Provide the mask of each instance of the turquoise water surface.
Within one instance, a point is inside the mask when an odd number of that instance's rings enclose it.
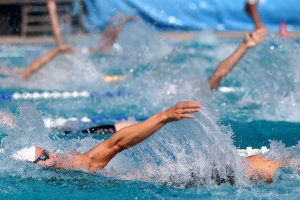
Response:
[[[282,168],[276,172],[273,184],[251,183],[243,173],[243,159],[237,155],[236,148],[268,146],[271,150],[266,156],[280,161],[291,151],[298,153],[300,134],[299,100],[300,50],[299,40],[282,38],[269,34],[264,42],[255,48],[249,50],[233,71],[220,84],[221,90],[213,92],[209,91],[206,81],[220,61],[227,57],[237,46],[241,40],[218,40],[213,32],[202,32],[192,41],[169,41],[144,24],[138,23],[127,26],[107,55],[88,55],[85,49],[97,43],[97,37],[92,35],[89,41],[78,41],[74,44],[79,50],[74,54],[61,54],[25,82],[20,79],[17,74],[0,76],[1,115],[10,116],[16,125],[12,127],[1,126],[1,144],[4,151],[0,155],[0,186],[1,198],[24,199],[30,198],[45,199],[170,199],[231,198],[251,199],[286,198],[295,199],[299,198],[299,189],[300,178],[296,171],[289,168]],[[118,118],[125,118],[141,120],[183,100],[198,100],[203,106],[201,112],[196,114],[194,119],[167,125],[146,141],[117,155],[105,169],[96,174],[70,170],[45,168],[11,159],[11,154],[18,149],[31,145],[41,146],[53,151],[65,152],[74,149],[83,153],[109,136],[89,135],[62,135],[54,128],[45,128],[43,119],[69,118],[74,117],[79,119],[85,117],[101,123],[111,122]],[[16,46],[1,46],[0,55],[1,69],[17,70],[25,67],[34,59],[51,49],[55,45],[28,45]],[[4,95],[16,93],[59,92],[87,91],[91,97],[83,98],[71,98],[5,99]],[[212,164],[222,173],[228,164],[235,170],[236,183],[233,187],[228,183],[217,185],[209,177]],[[119,76],[123,79],[112,82],[105,82],[105,76]],[[91,126],[97,124],[90,121]]]

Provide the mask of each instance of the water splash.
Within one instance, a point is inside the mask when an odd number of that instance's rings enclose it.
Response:
[[[10,76],[1,79],[1,83],[8,86],[13,87],[32,89],[47,90],[67,91],[78,90],[92,90],[96,88],[101,84],[100,74],[90,62],[88,61],[86,56],[78,54],[70,55],[72,54],[63,54],[55,57],[52,61],[48,63],[38,71],[31,76],[27,81],[20,80],[19,74],[16,73],[16,76]]]
[[[125,171],[127,177],[135,174],[134,178],[142,180],[153,180],[161,183],[170,184],[182,187],[189,186],[209,185],[215,184],[211,179],[212,170],[217,170],[218,174],[221,178],[225,178],[229,175],[227,169],[229,165],[235,175],[237,183],[239,182],[243,173],[243,167],[240,159],[232,143],[231,135],[231,131],[224,127],[220,128],[216,123],[215,117],[206,109],[202,108],[201,112],[196,114],[194,120],[182,120],[181,122],[168,124],[149,139],[135,147],[125,151],[116,156],[107,167],[107,171],[110,175],[113,168],[117,175],[124,176]],[[16,127],[7,129],[7,136],[4,138],[3,145],[5,153],[1,155],[2,170],[11,173],[22,172],[22,176],[28,177],[32,176],[35,172],[27,172],[28,169],[33,170],[37,166],[27,163],[10,159],[10,155],[15,151],[28,146],[39,146],[47,149],[51,151],[68,151],[68,149],[73,148],[82,153],[87,151],[100,141],[89,137],[82,139],[61,139],[52,134],[49,134],[45,128],[39,112],[34,109],[32,105],[28,104],[22,104],[19,109],[20,113],[15,120]],[[11,166],[6,165],[7,161]],[[122,164],[126,160],[126,165]]]
[[[213,115],[207,109],[202,108],[200,113],[195,114],[195,120],[183,120],[179,122],[166,125],[148,140],[134,148],[127,150],[124,154],[120,154],[113,159],[106,168],[118,173],[121,178],[137,179],[149,181],[150,180],[166,184],[171,184],[179,187],[202,186],[208,186],[216,184],[211,178],[216,170],[221,178],[228,179],[229,173],[228,169],[231,168],[232,175],[236,177],[236,183],[240,184],[245,181],[243,173],[243,165],[241,159],[237,154],[235,147],[232,144],[231,136],[232,132],[224,127],[221,128],[217,125]]]
[[[249,50],[237,65],[223,80],[219,86],[223,86],[236,88],[233,93],[226,93],[216,92],[215,104],[214,108],[222,112],[227,111],[225,117],[229,117],[233,120],[248,120],[246,121],[259,120],[286,121],[296,122],[300,120],[297,114],[299,107],[298,103],[299,99],[299,72],[298,68],[300,47],[299,43],[291,39],[283,39],[271,35],[258,46]],[[217,47],[210,50],[215,52],[216,57],[209,61],[209,65],[204,65],[205,68],[204,73],[209,75],[221,60],[227,57],[233,50],[237,46],[235,41],[233,44],[221,42]],[[201,62],[203,58],[199,57]]]

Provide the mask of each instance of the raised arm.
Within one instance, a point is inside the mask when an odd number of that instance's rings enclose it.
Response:
[[[226,59],[221,62],[217,67],[212,75],[208,80],[208,83],[211,89],[211,90],[219,88],[218,87],[219,83],[222,79],[224,77],[233,69],[238,62],[243,56],[247,50],[247,49],[255,46],[261,42],[263,40],[266,33],[266,30],[262,28],[263,29],[256,30],[255,32],[246,34],[243,41],[233,53]]]
[[[100,39],[99,49],[90,49],[90,52],[93,53],[104,53],[109,50],[111,46],[115,41],[120,33],[126,22],[138,20],[138,18],[133,16],[125,16],[119,13],[117,13],[110,21],[106,28],[105,29]]]
[[[263,28],[265,29],[265,28],[261,21],[260,20],[259,15],[257,11],[257,0],[247,0],[246,4],[245,5],[245,11],[250,17],[254,23],[255,29],[256,30]]]
[[[48,11],[50,19],[52,31],[56,41],[58,47],[62,46],[64,44],[63,41],[61,34],[60,28],[59,26],[59,22],[56,11],[56,2],[53,0],[49,0],[47,3]]]
[[[200,104],[196,102],[187,101],[185,102],[181,102],[153,116],[145,121],[122,129],[111,136],[110,138],[96,146],[86,153],[84,155],[88,157],[88,159],[82,159],[89,161],[84,161],[87,168],[91,171],[105,167],[110,160],[118,153],[127,148],[132,147],[139,143],[143,141],[156,132],[156,131],[169,122],[176,121],[185,118],[193,118],[193,115],[188,113],[196,112],[200,110]],[[88,165],[85,163],[88,162]]]

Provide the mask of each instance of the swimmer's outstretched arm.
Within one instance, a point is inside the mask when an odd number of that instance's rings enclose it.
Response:
[[[116,32],[113,30],[117,28],[115,27],[114,26],[115,21],[120,19],[124,16],[121,15],[123,14],[117,13],[111,19],[103,32],[100,40],[99,49],[93,49],[93,47],[90,51],[93,53],[97,53],[96,52],[100,53],[104,53],[109,49],[111,45],[114,40],[113,38],[116,38],[118,34],[116,36]]]
[[[63,46],[64,43],[63,42],[59,25],[59,22],[56,11],[56,2],[53,0],[49,0],[47,3],[48,11],[50,18],[50,19],[52,30],[53,33],[58,47]]]
[[[99,50],[100,53],[105,53],[110,48],[117,38],[122,29],[126,22],[125,18],[123,21],[122,19],[116,27],[113,27],[113,31],[112,29],[109,35],[103,35],[102,39],[101,40],[101,44]]]
[[[200,109],[200,104],[197,102],[185,101],[187,102],[180,102],[173,106],[155,115],[143,122],[130,126],[124,128],[118,131],[105,141],[99,144],[83,155],[84,157],[81,162],[92,172],[98,169],[104,168],[111,159],[118,153],[124,150],[124,149],[132,147],[148,138],[163,126],[169,122],[177,121],[186,118],[193,118],[194,116],[188,113],[198,112]]]
[[[217,89],[220,81],[233,69],[238,62],[243,56],[247,50],[248,49],[255,46],[261,42],[264,38],[266,31],[265,29],[259,29],[254,32],[246,34],[243,41],[233,53],[226,59],[221,62],[217,67],[212,75],[208,80],[208,84],[209,84],[211,90]]]
[[[122,18],[123,17],[122,14],[118,13],[114,15],[109,22],[109,23],[106,27],[103,33],[103,37],[107,37],[109,36],[111,31],[113,30],[115,21]]]
[[[57,47],[48,52],[35,60],[25,69],[20,73],[21,78],[25,80],[28,79],[28,78],[30,75],[38,70],[51,60],[58,54],[66,51],[71,50],[72,46],[68,45],[62,45],[61,47]]]

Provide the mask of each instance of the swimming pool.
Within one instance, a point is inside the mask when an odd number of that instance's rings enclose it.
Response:
[[[84,46],[96,44],[92,37],[90,41],[78,41],[75,45],[81,48],[75,55],[61,55],[35,74],[25,83],[17,78],[2,76],[0,94],[26,93],[62,92],[87,91],[89,97],[59,98],[1,99],[1,110],[13,116],[16,124],[15,128],[1,127],[2,144],[5,152],[1,154],[0,177],[1,197],[14,199],[25,198],[66,199],[70,197],[77,199],[156,199],[237,198],[287,198],[296,199],[298,195],[299,174],[287,167],[278,171],[273,184],[251,184],[242,174],[235,148],[270,146],[270,140],[277,140],[272,142],[270,155],[279,159],[285,156],[286,148],[298,151],[299,129],[299,72],[298,67],[300,51],[299,41],[278,38],[270,33],[264,42],[256,48],[250,50],[232,72],[222,81],[220,91],[211,93],[206,84],[207,79],[219,62],[234,50],[239,40],[218,40],[213,32],[203,32],[193,41],[169,41],[156,35],[154,31],[142,24],[126,28],[109,54],[102,56],[85,54]],[[43,118],[86,118],[103,123],[119,118],[134,118],[140,120],[174,104],[181,100],[195,100],[201,102],[204,107],[194,120],[184,120],[176,124],[167,125],[147,141],[115,157],[105,170],[95,175],[76,171],[44,168],[13,160],[8,156],[15,150],[30,144],[42,146],[50,150],[67,151],[71,148],[75,148],[80,152],[84,152],[108,136],[73,135],[69,136],[58,134],[54,127],[49,130],[45,128]],[[0,63],[10,69],[24,67],[33,59],[54,46],[30,45],[26,46],[1,46]],[[205,168],[216,159],[223,160],[217,165],[221,170],[224,164],[231,164],[234,157],[238,185],[223,184],[219,186],[210,181]],[[122,79],[114,82],[106,82],[104,76],[122,76]],[[191,171],[200,174],[197,180],[191,180]],[[134,179],[147,180],[147,182],[136,180],[120,180],[124,177]],[[132,30],[136,32],[137,37],[131,35]]]

